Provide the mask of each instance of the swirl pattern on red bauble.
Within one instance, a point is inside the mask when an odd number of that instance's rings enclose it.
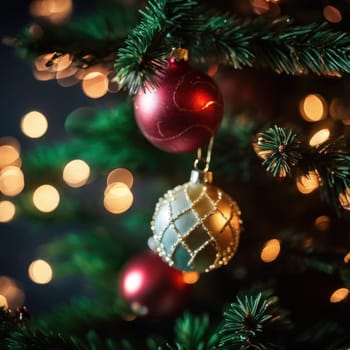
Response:
[[[190,66],[187,62],[170,59],[169,64],[163,77],[158,80],[159,87],[142,90],[135,96],[134,105],[136,121],[143,135],[155,146],[167,152],[181,153],[193,151],[209,141],[210,137],[215,134],[221,122],[223,114],[223,99],[220,91],[214,80],[204,73]]]

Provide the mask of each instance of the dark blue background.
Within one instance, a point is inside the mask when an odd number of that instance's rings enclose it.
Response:
[[[39,143],[49,143],[59,141],[67,138],[64,128],[64,122],[68,113],[81,106],[109,106],[114,103],[115,95],[109,95],[99,100],[91,100],[82,93],[80,85],[68,88],[63,88],[55,81],[38,81],[33,77],[30,63],[23,60],[17,56],[14,49],[0,44],[0,137],[7,136],[15,136],[20,142],[23,152],[27,152]],[[8,276],[15,279],[25,291],[26,297],[25,303],[32,314],[50,310],[55,304],[68,301],[71,296],[79,293],[84,287],[78,280],[54,281],[47,285],[37,285],[30,281],[27,272],[28,266],[32,260],[39,258],[38,249],[40,245],[50,241],[56,235],[62,234],[61,230],[56,228],[52,224],[48,229],[40,227],[17,217],[15,220],[7,224],[0,224],[0,276]],[[0,37],[14,37],[26,26],[32,22],[28,9],[30,1],[7,1],[1,3]],[[40,140],[32,140],[27,138],[20,132],[20,121],[23,115],[32,110],[38,110],[45,114],[48,119],[49,127],[47,134]],[[89,5],[89,1],[74,1],[75,8],[74,15],[78,15],[85,11]]]

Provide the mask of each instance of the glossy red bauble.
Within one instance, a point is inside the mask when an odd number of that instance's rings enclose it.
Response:
[[[158,80],[159,87],[142,90],[135,96],[134,105],[136,121],[143,135],[155,146],[165,151],[179,153],[193,151],[209,141],[210,137],[214,135],[220,124],[223,114],[223,99],[220,91],[214,80],[204,73],[192,67],[185,61],[177,61],[171,57],[164,76]]]
[[[121,273],[119,280],[119,290],[124,299],[128,302],[135,311],[153,317],[168,317],[182,311],[189,297],[189,286],[184,283],[182,272],[167,265],[157,254],[150,252],[141,253],[130,260]]]

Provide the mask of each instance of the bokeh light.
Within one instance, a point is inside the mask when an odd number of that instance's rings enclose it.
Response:
[[[89,178],[90,174],[90,168],[88,164],[84,161],[79,159],[75,159],[77,160],[73,160],[66,164],[63,171],[63,178],[66,183],[71,187],[76,188],[80,187],[86,184]]]
[[[0,276],[0,295],[1,295],[6,298],[7,303],[9,308],[18,307],[19,305],[23,305],[24,299],[25,299],[25,295],[22,289],[20,288],[15,280],[6,276]]]
[[[0,294],[0,308],[8,309],[6,308],[8,308],[8,304],[7,299],[4,295]]]
[[[131,172],[127,169],[123,168],[116,168],[109,173],[107,179],[107,185],[110,185],[117,182],[120,182],[126,184],[130,189],[133,185],[133,176]]]
[[[35,79],[39,81],[47,81],[55,79],[55,73],[53,72],[45,71],[41,71],[33,70],[33,72],[32,72]]]
[[[338,23],[342,21],[342,15],[340,11],[335,7],[330,5],[326,5],[323,10],[323,14],[326,20],[331,23]]]
[[[312,146],[316,146],[328,140],[330,136],[330,131],[328,128],[324,128],[320,130],[319,130],[312,135],[309,141],[309,145]]]
[[[9,165],[12,165],[19,160],[20,154],[20,147],[19,143],[15,138],[11,137],[4,137],[0,138],[0,168],[2,168]]]
[[[301,101],[299,106],[299,110],[303,118],[307,121],[312,122],[316,122],[321,120],[325,118],[327,114],[327,105],[323,97],[317,94],[309,94]]]
[[[348,297],[349,293],[349,289],[345,288],[340,288],[336,290],[335,290],[330,297],[330,302],[332,303],[336,303],[340,302],[344,300]]]
[[[10,221],[14,218],[16,210],[16,208],[14,204],[12,202],[8,201],[0,201],[0,221],[1,223],[5,223]]]
[[[52,60],[52,64],[50,68],[52,70],[56,72],[62,72],[68,68],[71,64],[73,59],[71,55],[67,53],[68,54],[56,55]]]
[[[326,231],[329,229],[331,221],[330,217],[325,215],[321,215],[323,216],[320,216],[315,219],[314,226],[320,231]]]
[[[319,178],[318,174],[314,171],[310,171],[306,176],[303,175],[299,177],[298,178],[296,182],[297,189],[298,189],[300,193],[304,194],[308,194],[311,193],[317,189],[320,185]]]
[[[184,271],[183,273],[183,277],[184,283],[189,284],[193,284],[197,283],[200,278],[200,274],[198,272],[194,271]]]
[[[104,202],[104,206],[106,210],[114,214],[120,214],[128,210],[131,206],[133,202],[133,195],[128,186],[123,183],[118,182],[112,184],[108,186],[105,192]]]
[[[350,210],[350,188],[346,188],[343,192],[339,194],[338,199],[342,207],[346,210]]]
[[[29,9],[32,16],[39,17],[43,17],[47,20],[55,24],[61,24],[66,22],[69,18],[72,12],[73,8],[72,0],[34,0],[30,5]]]
[[[33,64],[35,69],[40,72],[48,71],[49,70],[49,66],[48,62],[51,60],[54,53],[47,53],[38,56],[34,59]]]
[[[210,66],[207,71],[207,75],[211,77],[213,77],[217,74],[219,67],[219,65],[218,64],[214,64]]]
[[[346,264],[350,262],[350,252],[348,252],[344,257],[344,263],[346,263]]]
[[[63,87],[70,87],[75,85],[79,83],[80,81],[75,75],[78,70],[78,68],[72,65],[67,68],[63,70],[56,73],[56,77],[57,83]]]
[[[261,252],[261,260],[266,263],[269,263],[275,261],[278,257],[280,253],[281,248],[280,241],[277,239],[272,239],[268,241],[267,241],[264,246]]]
[[[267,16],[271,18],[274,18],[280,15],[281,10],[279,5],[278,4],[279,1],[259,0],[250,0],[250,2],[253,12],[258,15],[263,15]]]
[[[59,205],[60,197],[59,193],[56,189],[56,188],[50,185],[46,184],[39,187],[34,191],[33,196],[33,203],[36,208],[40,211],[46,213],[54,211],[58,206]]]
[[[21,125],[21,129],[23,133],[27,136],[31,138],[38,138],[43,136],[46,132],[48,127],[48,123],[46,117],[41,113],[37,111],[32,111],[28,113],[22,118]]]
[[[108,83],[109,85],[108,79],[105,74],[95,71],[97,72],[91,72],[85,75],[82,82],[82,88],[84,92],[88,97],[96,99],[101,97],[105,95],[108,91]]]
[[[0,171],[0,190],[4,195],[9,196],[15,196],[22,192],[24,188],[24,175],[21,169],[15,166],[7,166]]]
[[[47,261],[40,259],[33,261],[29,266],[28,270],[28,274],[30,278],[34,283],[41,284],[47,284],[51,281],[53,276],[53,272],[51,267]]]

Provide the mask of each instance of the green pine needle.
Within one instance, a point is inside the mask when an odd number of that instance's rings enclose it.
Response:
[[[302,157],[301,153],[298,150],[298,142],[296,139],[296,134],[291,130],[286,130],[275,125],[274,127],[270,128],[266,131],[259,133],[257,137],[257,142],[255,145],[255,149],[258,155],[264,159],[263,164],[268,172],[270,172],[275,176],[284,177],[291,174],[291,167],[295,166]]]
[[[136,11],[132,11],[128,8],[115,4],[113,8],[97,11],[92,14],[82,18],[79,18],[65,25],[58,26],[44,22],[39,25],[42,34],[38,36],[31,30],[26,28],[21,32],[13,43],[20,57],[32,60],[43,54],[54,53],[53,58],[66,54],[70,54],[75,65],[82,68],[86,68],[96,64],[109,62],[111,65],[116,56],[116,52],[129,32],[137,22]]]
[[[237,297],[235,302],[231,304],[224,314],[224,324],[219,334],[221,338],[217,349],[237,349],[246,350],[257,349],[261,350],[282,349],[281,336],[291,328],[291,324],[285,312],[279,308],[276,297],[263,295],[261,292],[255,295],[247,295],[243,298]],[[282,341],[286,342],[286,338]]]
[[[74,336],[69,336],[58,333],[50,332],[46,332],[39,330],[33,330],[29,328],[23,328],[13,332],[7,340],[7,345],[9,350],[21,350],[25,349],[42,350],[98,350],[117,350],[118,348],[116,344],[111,340],[102,340],[95,332],[91,331],[86,335],[86,339],[81,339]]]
[[[350,153],[343,137],[335,139],[330,139],[319,145],[315,146],[311,146],[298,140],[296,134],[290,130],[274,126],[266,131],[262,132],[257,135],[257,141],[253,145],[256,152],[263,160],[262,164],[268,172],[270,172],[276,177],[281,177],[295,175],[296,177],[301,175],[308,176],[309,172],[314,172],[319,176],[320,190],[321,195],[324,200],[335,208],[338,213],[340,206],[338,196],[350,187]]]
[[[201,350],[210,349],[217,339],[217,335],[215,334],[208,338],[210,325],[209,319],[208,315],[204,315],[200,317],[197,317],[189,313],[185,313],[182,318],[178,319],[175,326],[175,337],[176,343],[183,345],[183,349],[190,350]]]
[[[162,76],[167,65],[166,58],[170,55],[171,48],[165,41],[166,36],[177,29],[182,27],[183,22],[186,17],[186,12],[190,11],[193,7],[198,5],[196,1],[172,0],[150,0],[146,8],[140,12],[142,16],[140,24],[136,26],[125,42],[125,47],[119,50],[118,57],[115,66],[117,73],[117,79],[121,86],[126,87],[131,94],[136,94],[140,88],[146,89],[146,87],[158,86],[158,81]]]

